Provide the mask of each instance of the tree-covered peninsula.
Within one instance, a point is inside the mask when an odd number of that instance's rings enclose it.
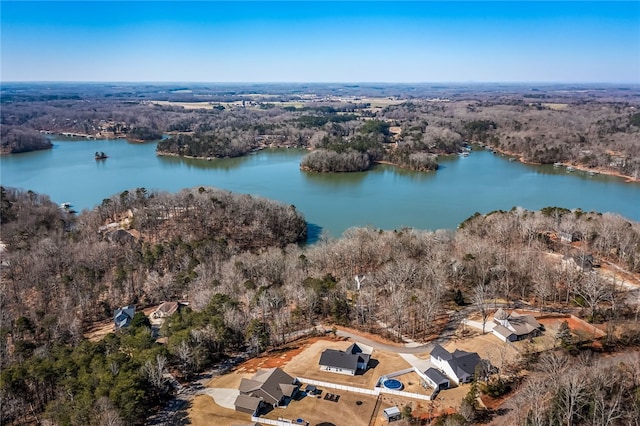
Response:
[[[13,126],[0,125],[0,154],[6,154],[28,152],[32,151],[49,149],[53,146],[49,139],[39,132],[28,128]]]

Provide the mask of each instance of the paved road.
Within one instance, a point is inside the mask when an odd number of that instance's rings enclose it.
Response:
[[[449,312],[450,316],[448,321],[443,330],[438,338],[431,342],[417,346],[413,342],[402,346],[382,343],[364,337],[359,334],[341,330],[337,330],[336,334],[342,337],[346,337],[377,349],[400,354],[411,354],[430,353],[436,343],[444,344],[452,337],[462,320],[475,310],[475,306],[468,306],[458,311]],[[323,327],[321,324],[318,329],[327,331],[330,327]]]

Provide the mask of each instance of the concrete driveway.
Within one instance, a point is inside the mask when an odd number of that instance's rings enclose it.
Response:
[[[463,319],[462,322],[467,325],[471,327],[473,327],[482,331],[483,327],[482,322],[465,319]],[[488,320],[485,325],[485,332],[487,333],[491,332],[496,324],[492,321]]]
[[[406,361],[412,366],[416,368],[423,373],[430,368],[437,368],[431,361],[430,359],[421,359],[412,354],[405,353],[401,353],[398,355]]]
[[[239,389],[223,388],[206,388],[199,393],[203,394],[208,395],[214,399],[215,403],[222,407],[231,409],[235,409],[234,403],[236,398],[239,394]]]

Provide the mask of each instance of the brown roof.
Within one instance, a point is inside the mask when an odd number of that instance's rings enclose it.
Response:
[[[291,396],[295,390],[295,379],[277,367],[265,370],[260,370],[250,379],[242,378],[239,389],[241,393],[253,395],[253,394],[262,396],[267,403],[276,404],[284,396]]]
[[[493,329],[493,331],[501,335],[506,338],[515,333],[500,324],[496,324]]]
[[[540,325],[533,315],[527,314],[520,314],[514,311],[513,311],[508,314],[500,308],[493,316],[497,320],[506,321],[506,328],[513,331],[516,335],[521,336],[531,333],[540,327]]]
[[[253,396],[243,394],[239,394],[234,402],[234,406],[237,407],[248,409],[255,411],[258,407],[260,405],[261,399]]]
[[[242,393],[249,393],[258,389],[262,386],[262,382],[250,379],[244,378],[242,378],[239,387],[239,391]]]

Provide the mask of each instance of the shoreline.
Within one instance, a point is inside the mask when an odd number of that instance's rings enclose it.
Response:
[[[558,162],[558,164],[564,167],[572,167],[577,170],[585,172],[595,172],[599,174],[616,177],[624,180],[625,183],[640,183],[640,178],[635,178],[631,176],[622,174],[622,173],[600,167],[591,168],[584,165],[568,163],[566,162]],[[517,160],[523,164],[532,165],[550,165],[541,163],[524,160],[523,154],[521,154],[497,148],[488,145],[483,148],[488,149],[504,155],[517,158]],[[477,145],[481,145],[477,143],[471,142]]]

